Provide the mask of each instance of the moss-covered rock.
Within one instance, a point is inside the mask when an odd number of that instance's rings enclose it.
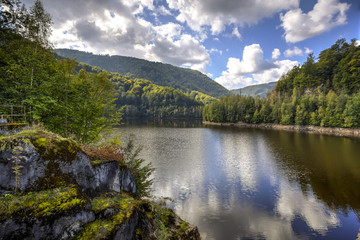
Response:
[[[148,200],[132,197],[136,191],[136,186],[130,171],[125,165],[115,161],[102,161],[92,166],[89,159],[76,142],[45,131],[25,131],[15,135],[0,138],[0,239],[163,239],[200,239],[197,229],[182,220],[172,211]]]
[[[5,137],[0,139],[0,195],[12,191],[38,191],[50,188],[64,186],[71,184],[75,184],[79,186],[82,191],[88,192],[107,191],[111,190],[116,191],[124,190],[132,192],[136,192],[136,187],[130,171],[117,162],[102,162],[93,167],[89,159],[76,142],[71,139],[63,138],[56,134],[44,131],[37,131],[27,130],[15,135]]]

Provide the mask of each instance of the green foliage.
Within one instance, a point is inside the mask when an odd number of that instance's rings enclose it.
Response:
[[[72,59],[76,58],[78,61],[102,68],[103,69],[110,72],[119,73],[123,75],[130,73],[132,77],[142,79],[147,79],[156,85],[172,87],[180,90],[184,92],[194,91],[198,91],[217,98],[223,96],[228,95],[229,91],[219,84],[198,71],[184,68],[175,67],[171,65],[157,62],[152,62],[136,58],[119,56],[99,55],[74,50],[64,49],[56,49],[55,52],[60,55]]]
[[[321,52],[319,57],[319,61],[315,62],[314,56],[310,55],[305,63],[301,66],[297,66],[281,77],[273,91],[264,99],[254,99],[251,97],[232,96],[223,98],[206,106],[203,111],[203,119],[207,121],[220,122],[270,123],[323,126],[326,127],[342,127],[359,128],[360,110],[359,96],[360,90],[360,46],[356,45],[353,39],[350,45],[342,39],[336,42],[332,47]]]
[[[23,149],[21,146],[15,146],[13,150],[13,155],[10,159],[14,164],[14,166],[12,168],[13,172],[15,175],[15,183],[16,181],[15,193],[16,193],[19,187],[20,178],[21,172],[21,168],[23,168],[22,164],[21,166],[21,161],[26,159],[25,158],[24,156],[21,156]]]
[[[118,107],[125,106],[124,111],[124,117],[127,118],[201,118],[203,102],[210,102],[215,99],[203,93],[193,91],[189,95],[171,87],[164,87],[156,85],[147,80],[141,79],[132,79],[126,76],[123,76],[117,73],[107,73],[112,82],[115,86],[117,99],[115,102]],[[80,66],[90,72],[98,74],[106,72],[96,67],[94,67],[81,63]]]
[[[155,230],[156,239],[166,240],[167,239],[187,239],[188,235],[187,236],[187,231],[190,227],[188,223],[177,217],[173,210],[163,206],[160,204],[152,203],[151,206],[150,218],[154,219],[154,223],[156,231]]]
[[[145,160],[139,157],[142,147],[135,148],[134,141],[134,136],[130,135],[129,139],[124,149],[124,154],[125,162],[130,169],[132,173],[136,186],[136,195],[139,197],[150,197],[151,191],[151,186],[154,180],[149,178],[154,170],[151,164],[152,163],[144,164]]]
[[[217,99],[213,97],[198,91],[191,91],[189,94],[189,96],[193,99],[194,99],[199,102],[203,103],[205,105],[209,104],[217,100]]]
[[[7,194],[0,197],[0,219],[5,219],[11,217],[12,215],[17,214],[25,218],[36,217],[40,217],[49,216],[54,214],[58,214],[76,207],[83,206],[86,204],[86,200],[82,199],[78,196],[78,191],[73,185],[68,187],[62,187],[44,191],[36,192],[32,192],[21,194],[11,195],[13,194]]]
[[[45,10],[41,2],[37,0],[29,11],[24,8],[19,8],[20,2],[8,0],[3,3],[8,7],[0,21],[1,32],[0,39],[0,103],[7,104],[26,105],[28,121],[32,122],[42,122],[48,129],[66,137],[71,136],[84,143],[100,140],[100,133],[110,129],[113,125],[118,124],[121,118],[120,108],[115,105],[115,87],[108,78],[107,73],[88,73],[84,71],[75,72],[76,62],[73,60],[65,59],[57,60],[47,39],[51,32],[51,17]]]

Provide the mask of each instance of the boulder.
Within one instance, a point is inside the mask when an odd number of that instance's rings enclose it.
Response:
[[[93,167],[89,159],[74,141],[56,136],[36,137],[20,136],[0,141],[0,194],[15,190],[24,191],[37,191],[69,184],[76,184],[84,192],[99,192],[114,191],[119,192],[123,190],[136,193],[136,186],[131,173],[129,169],[116,162],[110,162],[100,163]]]

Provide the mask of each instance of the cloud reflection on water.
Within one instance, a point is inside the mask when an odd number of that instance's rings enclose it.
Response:
[[[308,185],[309,191],[304,191],[293,178],[289,178],[289,173],[303,167],[293,168],[290,172],[284,162],[289,152],[283,152],[284,144],[276,146],[276,141],[268,137],[260,131],[245,130],[241,131],[195,128],[150,128],[133,128],[139,140],[144,146],[142,157],[153,163],[156,170],[154,174],[154,195],[174,198],[173,208],[184,219],[199,226],[200,231],[206,231],[209,238],[214,237],[218,239],[236,239],[241,237],[275,239],[287,239],[308,238],[317,233],[323,235],[329,234],[329,229],[342,226],[337,212],[332,210],[312,192],[311,185]],[[297,223],[300,218],[307,227]]]

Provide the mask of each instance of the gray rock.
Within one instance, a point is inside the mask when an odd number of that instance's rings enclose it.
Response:
[[[95,216],[93,212],[82,211],[69,216],[60,216],[54,219],[47,217],[49,218],[28,219],[26,220],[22,219],[20,223],[11,218],[6,220],[0,224],[0,239],[67,239],[71,237],[75,236],[76,233],[80,231],[85,224],[91,222],[95,220]]]
[[[1,118],[0,119],[0,124],[7,124],[8,123],[7,119]]]
[[[131,173],[129,169],[124,167],[119,166],[119,163],[115,162],[109,162],[100,164],[94,167],[95,173],[95,179],[97,187],[102,191],[110,191],[110,190],[118,192],[122,190],[134,193],[136,192],[136,186]]]
[[[45,175],[46,166],[46,162],[40,160],[40,156],[31,143],[20,140],[15,144],[23,149],[20,154],[15,155],[13,151],[14,147],[7,145],[4,149],[0,149],[0,192],[8,190],[16,189],[16,182],[15,177],[17,176],[13,173],[15,165],[14,161],[18,161],[18,165],[24,166],[20,170],[19,180],[17,186],[21,191],[25,191],[35,183],[39,178],[43,178]]]
[[[29,140],[23,139],[18,139],[17,141],[3,145],[0,149],[0,195],[17,188],[21,191],[37,191],[48,188],[50,184],[56,184],[56,181],[65,181],[65,182],[78,185],[84,192],[99,192],[113,191],[120,192],[120,190],[128,191],[134,193],[136,192],[136,185],[129,169],[121,166],[116,162],[99,163],[96,167],[92,166],[88,157],[80,150],[75,153],[68,153],[66,148],[64,153],[60,152],[55,156],[49,157],[39,151]],[[20,173],[18,181],[16,183],[16,174],[13,173],[16,164],[21,165]],[[20,153],[15,153],[13,149],[17,146],[22,147]]]
[[[135,229],[138,224],[139,220],[139,218],[137,212],[135,211],[132,215],[126,222],[121,225],[119,230],[117,230],[117,231],[114,238],[112,239],[117,240],[130,240],[134,239]]]

